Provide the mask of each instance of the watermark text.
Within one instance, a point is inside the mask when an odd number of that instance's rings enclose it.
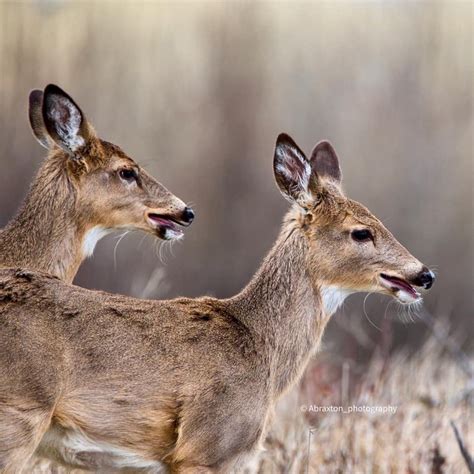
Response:
[[[326,405],[322,406],[309,404],[311,405],[302,405],[300,408],[302,412],[313,413],[340,413],[344,414],[361,413],[374,415],[375,414],[392,415],[396,414],[398,407],[391,405],[351,405],[344,407],[345,406]]]

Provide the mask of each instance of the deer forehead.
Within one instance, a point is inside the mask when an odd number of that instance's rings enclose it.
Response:
[[[134,163],[133,159],[126,154],[119,146],[103,140],[100,140],[101,148],[105,157],[111,158],[120,160],[121,159]]]
[[[98,169],[113,170],[123,167],[137,167],[137,163],[117,146],[106,141],[97,139],[82,150],[76,156],[80,159],[77,161],[82,161],[88,164],[88,171],[93,171]]]

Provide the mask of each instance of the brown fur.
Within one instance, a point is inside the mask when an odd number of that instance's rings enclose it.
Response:
[[[44,92],[33,91],[30,98],[30,122],[35,135],[42,145],[49,147],[49,155],[41,167],[22,206],[17,215],[0,233],[0,267],[16,266],[39,270],[52,274],[66,281],[71,282],[84,258],[83,244],[88,232],[95,227],[107,229],[136,229],[151,233],[163,238],[163,230],[153,226],[147,221],[147,215],[151,212],[181,220],[186,205],[141,168],[117,146],[97,138],[92,128],[72,99],[55,86],[48,86]],[[44,95],[70,101],[82,117],[82,126],[78,133],[84,141],[83,145],[73,150],[68,148],[69,142],[56,134],[53,125],[47,130],[45,124],[43,99]],[[138,173],[137,183],[126,183],[119,175],[121,169],[135,169]]]
[[[0,347],[6,348],[0,352],[0,464],[6,472],[21,472],[20,454],[31,456],[35,449],[68,465],[105,471],[109,468],[118,472],[116,453],[94,453],[87,450],[65,453],[55,442],[83,434],[94,443],[132,453],[149,462],[161,461],[174,473],[225,473],[238,468],[239,462],[257,451],[264,436],[275,402],[301,375],[310,356],[317,347],[330,316],[323,305],[324,289],[328,286],[393,294],[379,283],[380,272],[392,273],[411,281],[423,267],[365,207],[344,197],[336,180],[320,178],[315,166],[310,184],[294,161],[287,168],[288,154],[296,151],[284,136],[278,142],[274,173],[285,173],[280,190],[296,203],[285,217],[280,236],[253,279],[237,296],[223,300],[207,297],[195,299],[180,298],[172,301],[148,301],[86,290],[65,284],[47,275],[11,269],[0,271]],[[374,242],[359,243],[350,239],[349,230],[362,224],[374,232]],[[24,427],[18,404],[24,400],[36,409]],[[286,151],[278,148],[283,139],[290,145]],[[7,440],[16,437],[15,446]],[[325,170],[336,169],[325,163]]]

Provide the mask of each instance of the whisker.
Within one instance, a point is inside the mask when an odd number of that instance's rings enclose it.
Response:
[[[392,299],[390,300],[389,300],[387,304],[384,312],[384,316],[383,319],[386,319],[387,315],[388,307],[389,309],[390,304],[391,304],[395,301]]]
[[[164,241],[160,243],[159,248],[159,258],[162,264],[165,265],[166,265],[166,261],[164,253],[165,241]]]
[[[119,235],[117,239],[118,239],[114,247],[113,254],[114,266],[114,270],[117,270],[117,250],[118,246],[123,239],[130,231],[131,230],[128,230]]]
[[[400,321],[404,324],[414,324],[417,320],[421,319],[419,314],[419,310],[422,306],[422,300],[408,304],[404,305],[398,305],[397,315]]]
[[[170,243],[170,241],[168,240],[164,242],[163,241],[163,245],[162,243],[164,258],[166,259],[168,254],[167,253],[169,249]]]
[[[173,252],[173,248],[174,244],[176,241],[170,241],[170,252],[172,257],[175,258],[175,256]]]
[[[420,300],[411,304],[410,307],[411,310],[416,321],[417,320],[421,320],[421,315],[420,315],[423,303],[422,300]]]
[[[405,325],[409,324],[409,322],[406,314],[402,305],[398,304],[397,307],[397,316],[400,321]]]
[[[161,241],[161,240],[156,239],[153,243],[153,247],[155,255],[156,256],[158,260],[160,260],[159,249],[160,249]]]
[[[379,331],[382,332],[381,328],[380,328],[374,323],[372,321],[369,317],[366,310],[366,302],[367,298],[374,292],[371,292],[366,295],[363,302],[363,308],[364,314],[369,323],[375,328]]]
[[[150,235],[148,234],[143,234],[138,244],[138,249],[140,249],[143,243],[144,239],[148,237]]]

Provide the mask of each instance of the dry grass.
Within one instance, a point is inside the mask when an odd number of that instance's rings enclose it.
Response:
[[[431,339],[412,357],[399,353],[387,359],[375,356],[362,376],[358,375],[350,382],[351,374],[347,371],[341,384],[330,380],[325,354],[320,354],[309,372],[321,374],[321,378],[310,393],[305,388],[307,381],[285,399],[277,410],[273,427],[261,460],[260,473],[386,473],[459,473],[468,472],[449,422],[454,421],[470,452],[474,453],[474,436],[472,412],[472,381],[444,351],[438,341]],[[396,414],[338,413],[301,413],[301,406],[396,406]],[[326,390],[335,384],[338,390]],[[320,391],[313,390],[317,386],[321,387]]]

